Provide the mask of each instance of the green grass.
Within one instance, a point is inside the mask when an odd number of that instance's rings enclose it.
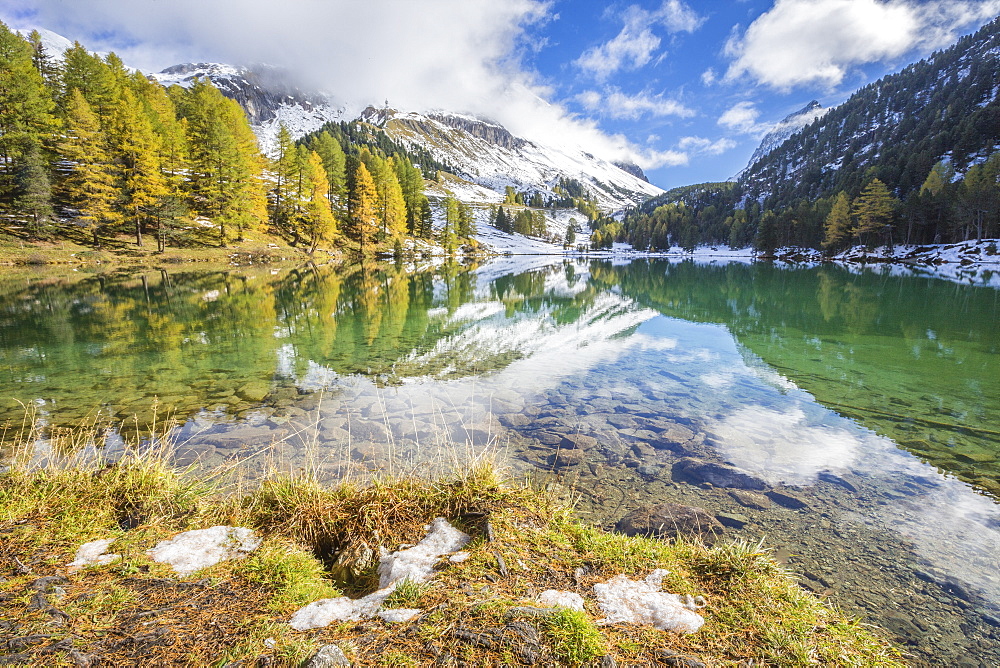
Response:
[[[556,612],[544,618],[544,631],[551,643],[552,653],[559,661],[574,666],[587,664],[605,655],[607,651],[603,634],[595,625],[591,616],[584,612],[570,609],[560,609]]]

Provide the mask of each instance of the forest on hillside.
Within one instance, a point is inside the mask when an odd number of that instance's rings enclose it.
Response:
[[[599,227],[594,241],[600,246],[623,240],[639,248],[658,250],[674,245],[691,248],[699,244],[753,245],[765,252],[785,245],[837,250],[851,244],[878,245],[944,243],[1000,236],[1000,18],[950,47],[864,87],[751,165],[735,182],[701,184],[674,189],[651,200],[618,221]]]
[[[140,247],[151,234],[161,250],[172,243],[189,243],[192,236],[181,233],[196,227],[208,232],[209,241],[220,246],[263,232],[308,249],[343,245],[365,251],[399,247],[406,236],[433,237],[432,210],[424,191],[424,174],[442,168],[427,155],[415,155],[355,123],[326,129],[297,142],[281,127],[276,155],[263,155],[243,109],[206,79],[197,79],[189,88],[165,87],[139,71],[130,71],[114,53],[100,57],[76,43],[57,59],[47,52],[37,31],[24,38],[0,22],[0,227],[37,241],[83,230],[96,248],[108,239],[128,234]],[[442,204],[444,224],[439,241],[451,251],[475,233],[470,213],[449,197]]]

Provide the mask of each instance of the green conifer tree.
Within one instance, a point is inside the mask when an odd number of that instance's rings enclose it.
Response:
[[[334,214],[340,222],[346,217],[347,201],[346,157],[340,143],[329,132],[323,131],[314,140],[312,147],[321,157],[330,187],[327,196],[333,207]]]
[[[55,106],[48,88],[33,63],[33,50],[30,44],[18,34],[11,31],[0,21],[0,202],[10,203],[12,196],[16,196],[15,185],[15,176],[27,152],[49,140],[59,123],[53,113]]]
[[[18,169],[16,181],[18,195],[15,204],[16,209],[29,217],[29,228],[34,237],[39,238],[44,235],[54,216],[51,200],[51,187],[46,163],[43,157],[41,145],[36,141],[31,141],[24,153]]]
[[[433,234],[433,212],[429,201],[426,196],[422,196],[420,203],[420,212],[418,234],[421,238],[430,239]]]

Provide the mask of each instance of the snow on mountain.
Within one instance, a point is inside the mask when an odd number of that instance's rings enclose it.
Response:
[[[239,102],[246,112],[264,152],[270,154],[275,147],[277,134],[282,123],[286,126],[294,139],[319,129],[327,122],[345,120],[346,109],[333,103],[328,95],[304,90],[290,83],[288,72],[266,65],[258,65],[248,68],[216,63],[187,63],[170,67],[153,76],[164,86],[178,85],[189,88],[197,78],[207,78],[225,95]]]
[[[780,146],[794,134],[815,120],[826,114],[831,109],[822,107],[818,101],[814,100],[801,109],[787,116],[773,126],[764,136],[748,162],[746,168],[731,179],[736,180],[762,158]]]
[[[611,210],[636,204],[663,191],[640,177],[578,147],[535,142],[515,136],[498,124],[468,116],[441,112],[426,114],[369,108],[359,119],[380,127],[393,139],[407,145],[424,147],[437,159],[457,167],[466,180],[502,194],[508,185],[518,190],[552,196],[560,178],[576,179],[585,185],[603,208]]]
[[[47,55],[55,62],[62,63],[65,51],[73,46],[73,42],[67,38],[63,36],[44,28],[32,28],[18,29],[19,33],[26,37],[34,30],[38,32],[41,38],[41,43]]]

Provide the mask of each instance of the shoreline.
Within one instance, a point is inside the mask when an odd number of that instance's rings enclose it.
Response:
[[[803,589],[757,544],[720,542],[709,548],[695,534],[672,540],[607,532],[584,524],[550,492],[501,479],[488,463],[436,480],[381,480],[370,486],[350,484],[325,489],[309,478],[274,475],[254,489],[239,492],[216,482],[208,485],[167,467],[161,459],[139,458],[109,467],[75,466],[28,470],[17,467],[0,476],[0,528],[6,536],[0,552],[15,568],[14,576],[0,581],[1,606],[22,619],[2,659],[80,662],[81,657],[146,665],[167,660],[202,663],[248,660],[295,667],[332,645],[354,665],[424,665],[450,657],[483,666],[524,662],[549,665],[668,663],[691,666],[728,664],[748,659],[785,665],[904,665],[889,643]],[[385,607],[415,609],[408,622],[362,617],[298,632],[288,623],[303,605],[340,596],[355,600],[373,589],[374,554],[418,542],[430,520],[440,515],[472,537],[461,558],[439,559],[430,581],[398,587]],[[667,568],[662,590],[705,604],[691,604],[705,625],[691,634],[634,624],[604,623],[598,585],[619,576],[640,582],[655,568]],[[152,560],[147,550],[178,532],[230,524],[252,531],[261,545],[240,558],[181,575]],[[107,563],[72,570],[67,567],[81,543],[110,539],[104,549],[119,556]],[[583,611],[549,607],[538,599],[542,590],[561,590],[581,596]]]

